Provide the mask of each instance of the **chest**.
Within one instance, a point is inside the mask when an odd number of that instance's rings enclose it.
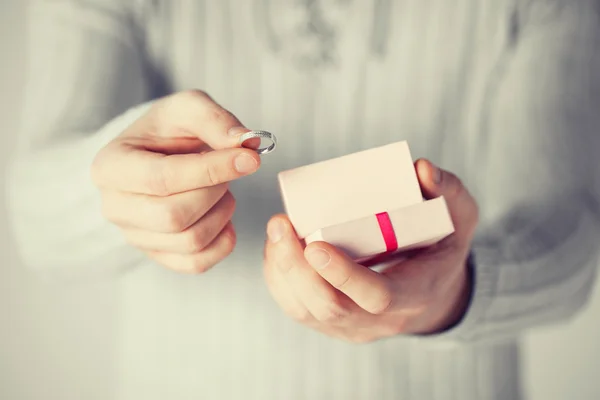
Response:
[[[176,2],[156,1],[146,20],[150,53],[173,89],[202,88],[252,128],[278,131],[284,143],[294,143],[286,158],[290,164],[342,154],[399,139],[410,139],[412,147],[422,156],[441,157],[434,144],[440,135],[464,133],[468,124],[466,116],[473,110],[471,104],[484,87],[510,32],[511,1],[460,0],[449,2],[442,0],[415,1],[389,0],[366,2],[352,0],[299,2],[270,0],[238,2],[231,0],[181,0]]]
[[[149,53],[173,91],[194,88],[205,90],[251,129],[263,129],[276,133],[279,140],[278,150],[267,157],[259,174],[236,184],[239,191],[256,200],[254,207],[263,207],[265,216],[278,210],[280,203],[275,174],[281,170],[401,140],[408,140],[414,158],[426,157],[461,175],[466,174],[468,154],[474,149],[482,99],[511,33],[512,0],[430,0],[424,1],[390,0],[367,2],[353,0],[300,2],[268,0],[239,2],[231,0],[154,1],[148,8],[145,20]]]

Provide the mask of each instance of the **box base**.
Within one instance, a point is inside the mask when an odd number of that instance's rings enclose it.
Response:
[[[439,197],[418,204],[388,211],[388,215],[394,231],[398,247],[395,251],[389,252],[379,224],[375,215],[370,216],[323,228],[306,237],[305,240],[306,244],[317,241],[324,241],[339,248],[354,260],[364,265],[372,263],[375,257],[379,258],[393,256],[399,256],[404,252],[431,246],[454,232],[454,227],[444,197]]]

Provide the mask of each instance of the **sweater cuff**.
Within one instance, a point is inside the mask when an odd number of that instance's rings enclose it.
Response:
[[[460,344],[477,340],[479,338],[483,322],[496,292],[496,286],[498,279],[498,269],[494,259],[487,249],[475,246],[472,250],[469,256],[467,263],[471,277],[471,292],[468,306],[464,315],[458,322],[450,328],[439,333],[414,337],[415,340],[429,345],[445,347],[453,347]]]

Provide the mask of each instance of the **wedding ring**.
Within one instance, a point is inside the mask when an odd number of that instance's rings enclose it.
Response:
[[[246,141],[253,138],[260,138],[262,143],[262,139],[268,139],[271,143],[270,145],[256,149],[256,152],[260,155],[267,154],[275,150],[277,144],[277,140],[275,135],[269,132],[260,130],[254,130],[241,135],[239,139],[239,143],[242,144]]]

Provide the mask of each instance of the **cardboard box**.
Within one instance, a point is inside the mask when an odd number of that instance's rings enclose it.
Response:
[[[285,210],[299,237],[308,243],[319,240],[325,241],[340,248],[355,260],[360,261],[382,254],[428,246],[453,233],[454,229],[444,198],[439,198],[425,201],[422,196],[413,162],[407,142],[403,141],[380,147],[281,172],[278,177]],[[389,248],[395,243],[396,249]]]

